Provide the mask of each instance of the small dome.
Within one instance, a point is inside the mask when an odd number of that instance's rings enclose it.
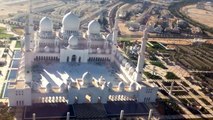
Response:
[[[73,35],[71,36],[70,37],[68,41],[69,46],[72,46],[70,47],[78,45],[78,38]]]
[[[91,73],[90,72],[85,72],[82,76],[83,81],[84,79],[84,83],[91,83],[93,79]]]
[[[97,53],[100,54],[101,54],[102,50],[99,48],[97,48]]]
[[[47,46],[45,46],[44,49],[45,52],[50,52],[50,48]]]
[[[99,79],[99,84],[104,84],[106,81],[102,75]]]
[[[123,82],[119,82],[118,86],[119,90],[124,90],[125,86]]]
[[[134,91],[137,89],[137,84],[134,82],[132,82],[129,87],[130,87],[131,90]]]
[[[53,29],[53,24],[51,20],[47,17],[43,17],[40,21],[40,31],[39,29],[40,33],[42,31],[52,31]]]
[[[129,63],[126,63],[125,66],[126,69],[129,69],[130,65]]]
[[[113,86],[111,82],[107,82],[107,87],[112,88]]]
[[[92,20],[88,25],[88,29],[89,33],[94,34],[99,34],[101,29],[99,22],[96,20]]]
[[[125,65],[127,62],[127,60],[125,59],[122,60],[122,65]]]
[[[128,70],[129,74],[133,74],[135,70],[132,66],[131,67],[130,66]]]
[[[79,29],[80,24],[80,20],[79,17],[74,14],[70,12],[66,14],[63,18],[62,23],[63,31],[78,31]]]

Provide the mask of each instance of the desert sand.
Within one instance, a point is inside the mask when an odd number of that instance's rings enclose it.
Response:
[[[196,8],[196,5],[189,5],[184,7],[180,10],[183,12],[191,18],[196,21],[205,25],[210,26],[208,27],[213,27],[213,8],[205,10],[206,9],[200,9]]]

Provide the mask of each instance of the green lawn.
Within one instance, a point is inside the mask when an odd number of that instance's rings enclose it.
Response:
[[[7,28],[0,27],[0,39],[6,39],[12,37],[13,37],[13,35],[5,33],[6,29]]]
[[[13,35],[4,33],[0,33],[0,39],[6,39],[12,37],[13,37]]]
[[[0,27],[0,33],[4,32],[5,30],[6,32],[6,28],[2,27]]]
[[[126,42],[130,42],[132,38],[130,37],[118,37],[118,41]]]
[[[172,72],[167,72],[166,76],[164,76],[168,79],[179,79],[179,77],[178,77]]]
[[[157,42],[152,41],[150,42],[153,46],[151,47],[157,50],[165,50],[165,48]]]
[[[153,65],[160,67],[160,68],[167,69],[167,67],[163,65],[160,61],[151,61],[150,63]]]
[[[21,42],[19,41],[17,41],[15,47],[16,48],[21,48]]]
[[[8,107],[6,104],[2,103],[0,103],[0,119],[3,120],[13,120],[14,118],[15,112],[15,108]]]

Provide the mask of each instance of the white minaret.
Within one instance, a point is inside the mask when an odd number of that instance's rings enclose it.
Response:
[[[112,53],[112,57],[111,61],[114,61],[114,59],[117,49],[117,43],[118,29],[119,29],[118,26],[118,10],[116,14],[115,21],[113,31],[113,36],[112,40],[113,42],[112,51],[111,55]]]
[[[25,37],[24,41],[25,47],[24,55],[25,61],[24,59],[25,63],[25,78],[26,82],[30,82],[32,78],[31,77],[31,65],[32,53],[30,48],[30,44],[32,40],[33,29],[34,25],[33,27],[33,21],[31,13],[32,13],[32,7],[31,0],[29,0],[29,8],[28,19],[26,23],[25,30]]]
[[[32,38],[31,37],[33,29],[33,22],[31,14],[32,10],[31,4],[31,0],[29,0],[29,7],[28,20],[26,21],[25,30],[25,38],[24,42],[25,46],[25,51],[29,51],[30,49],[30,43]]]
[[[142,80],[143,66],[144,66],[145,58],[145,50],[148,38],[147,28],[143,31],[143,35],[141,43],[141,48],[139,52],[137,65],[136,69],[137,75],[136,73],[135,81],[139,82],[140,81]]]

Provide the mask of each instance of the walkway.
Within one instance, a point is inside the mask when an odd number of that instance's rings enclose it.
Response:
[[[2,72],[2,76],[0,76],[0,91],[2,91],[3,87],[3,86],[7,81],[6,80],[7,74],[9,67],[10,64],[12,59],[10,56],[12,56],[13,53],[9,50],[6,61],[7,61],[6,65],[2,67],[0,67],[0,69]],[[16,41],[11,41],[10,48],[13,52],[14,51],[16,43]]]

